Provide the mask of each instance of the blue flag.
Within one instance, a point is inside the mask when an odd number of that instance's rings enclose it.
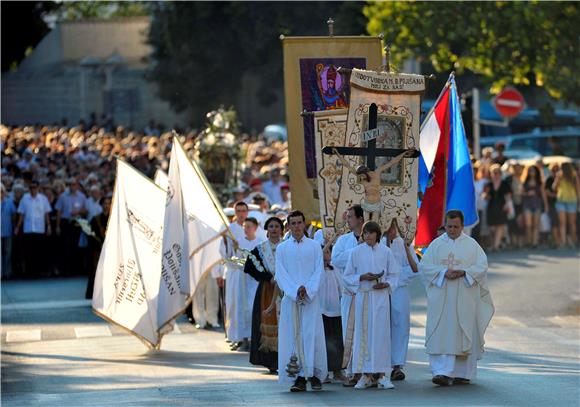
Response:
[[[465,217],[464,226],[472,226],[478,223],[478,216],[476,204],[476,197],[473,172],[465,131],[462,120],[459,100],[455,81],[452,76],[451,80],[450,111],[450,127],[447,175],[447,191],[446,210],[458,209],[462,211]]]

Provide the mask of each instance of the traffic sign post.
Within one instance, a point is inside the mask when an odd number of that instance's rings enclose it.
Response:
[[[515,117],[520,114],[525,107],[525,101],[522,95],[519,91],[512,87],[505,87],[492,101],[493,105],[498,113],[504,118],[510,119]]]
[[[517,116],[525,107],[525,100],[519,91],[512,87],[506,87],[494,98],[492,99],[492,103],[497,112],[502,116],[503,121],[499,122],[491,120],[484,120],[480,118],[480,98],[479,89],[475,88],[471,90],[472,100],[473,141],[473,152],[476,159],[481,158],[480,135],[480,125],[485,125],[501,127],[509,127],[509,120]]]

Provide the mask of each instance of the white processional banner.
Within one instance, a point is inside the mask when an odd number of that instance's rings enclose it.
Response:
[[[163,244],[161,264],[161,278],[158,305],[158,312],[159,330],[161,334],[171,331],[174,319],[184,311],[189,301],[189,271],[187,257],[188,250],[185,232],[187,221],[182,196],[182,183],[180,177],[180,168],[177,157],[180,146],[174,142],[172,148],[168,176],[159,169],[155,177],[157,185],[164,184],[167,195],[165,208]]]
[[[206,273],[223,260],[220,252],[221,238],[228,233],[230,234],[227,218],[224,213],[221,205],[203,172],[194,160],[189,159],[178,138],[174,137],[171,161],[174,160],[173,150],[174,151],[179,173],[179,180],[174,178],[170,168],[170,185],[180,183],[181,197],[183,204],[183,222],[185,230],[184,241],[184,252],[189,260],[189,268],[187,276],[182,275],[182,283],[183,293],[192,297],[199,282]]]
[[[337,109],[335,110],[330,110],[314,112],[314,130],[316,150],[317,185],[320,210],[320,217],[325,240],[327,242],[332,241],[336,234],[341,234],[347,231],[346,223],[342,222],[337,225],[335,219],[337,212],[342,173],[342,167],[340,161],[335,155],[323,154],[322,149],[327,146],[334,146],[336,147],[345,146],[347,115],[348,109]]]
[[[167,191],[169,180],[167,173],[160,169],[158,169],[155,174],[154,181],[156,185],[157,185],[164,190]]]
[[[117,174],[110,217],[96,273],[92,307],[97,315],[126,329],[135,335],[151,348],[157,348],[161,342],[158,332],[157,305],[161,274],[161,255],[163,231],[163,216],[165,205],[166,193],[149,179],[123,161],[117,159]]]
[[[363,140],[362,133],[369,129],[369,109],[371,104],[377,104],[377,126],[380,135],[376,139],[376,148],[387,149],[419,149],[420,112],[421,96],[425,89],[425,79],[423,75],[397,74],[353,69],[351,76],[351,93],[348,117],[345,147],[367,147],[367,142]],[[418,158],[405,158],[398,164],[371,178],[378,179],[379,186],[371,182],[363,183],[353,170],[360,165],[367,165],[366,159],[361,156],[345,155],[350,168],[343,167],[340,195],[335,220],[336,227],[344,222],[342,215],[350,205],[360,204],[380,213],[379,222],[384,231],[389,227],[393,219],[397,219],[402,238],[412,240],[416,232],[417,202]],[[377,170],[393,158],[376,156],[375,163]],[[376,200],[368,198],[374,194],[379,190],[380,198]]]

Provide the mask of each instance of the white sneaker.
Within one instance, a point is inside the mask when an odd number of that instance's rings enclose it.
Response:
[[[384,389],[394,389],[395,386],[392,383],[389,378],[386,375],[384,376],[378,380],[378,387]]]
[[[368,388],[372,386],[373,382],[371,378],[363,374],[360,378],[356,385],[353,387],[356,389],[364,389]]]

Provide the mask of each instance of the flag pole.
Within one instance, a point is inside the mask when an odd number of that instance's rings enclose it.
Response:
[[[444,87],[438,96],[435,102],[428,112],[420,126],[420,132],[423,128],[425,123],[427,123],[428,119],[432,114],[435,108],[442,97],[447,88],[451,86],[451,80],[454,79],[454,72],[453,70],[450,74],[448,79]]]

